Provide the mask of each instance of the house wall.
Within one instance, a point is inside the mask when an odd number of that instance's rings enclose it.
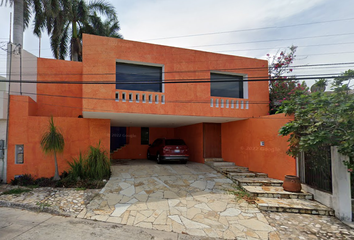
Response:
[[[112,159],[146,159],[147,153],[148,145],[141,145],[141,127],[127,127],[127,144],[120,149],[111,154]],[[158,138],[174,138],[174,128],[149,128],[149,143],[151,143]]]
[[[70,61],[38,58],[38,81],[42,81],[46,82],[57,81],[61,82],[66,81],[78,82],[80,84],[55,84],[37,83],[37,89],[38,94],[37,98],[38,108],[36,115],[43,116],[66,117],[77,117],[82,114],[82,63]],[[66,96],[64,97],[58,97],[60,96]]]
[[[54,174],[54,159],[52,155],[45,155],[42,151],[40,144],[41,136],[47,129],[50,118],[45,116],[31,116],[36,106],[32,99],[26,96],[11,96],[10,103],[9,141],[8,154],[8,166],[7,181],[13,179],[15,175],[30,174],[35,177],[52,177]],[[110,143],[110,120],[88,119],[60,117],[54,117],[54,123],[61,131],[64,137],[65,143],[64,153],[58,155],[59,174],[68,168],[67,161],[72,161],[72,157],[78,156],[81,151],[85,153],[90,145],[96,146],[101,140],[101,147],[108,152]],[[24,144],[24,164],[15,164],[15,144]]]
[[[255,171],[267,173],[269,177],[283,180],[286,174],[296,175],[296,160],[286,154],[286,150],[288,147],[287,137],[279,136],[278,131],[283,125],[293,119],[282,114],[274,115],[251,119],[227,123],[222,124],[222,156],[225,161],[233,162],[237,165],[247,167],[252,171]],[[265,145],[260,147],[260,141],[264,141]]]
[[[164,81],[208,81],[210,77],[210,71],[220,71],[247,75],[248,79],[259,78],[267,78],[268,74],[267,70],[268,62],[263,60],[184,49],[112,38],[103,37],[84,34],[83,39],[83,81],[116,82],[116,61],[121,60],[163,65]],[[87,84],[83,85],[83,97],[94,97],[107,100],[83,99],[84,117],[86,112],[113,112],[159,114],[192,116],[233,117],[243,118],[266,115],[269,107],[264,102],[269,101],[268,82],[263,80],[257,82],[248,82],[248,93],[249,109],[240,109],[231,108],[211,107],[210,83],[176,83],[164,84],[164,92],[160,93],[129,91],[118,91],[127,93],[151,94],[165,97],[165,104],[152,104],[139,102],[115,101],[116,84],[106,84],[99,86]]]
[[[189,160],[195,162],[204,163],[203,152],[203,123],[199,123],[201,124],[197,124],[186,126],[175,128],[175,137],[178,138],[183,139],[186,143],[189,149],[190,156]]]

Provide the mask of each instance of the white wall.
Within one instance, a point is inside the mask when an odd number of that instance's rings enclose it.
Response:
[[[30,53],[22,49],[22,67],[20,63],[21,56],[20,51],[13,45],[14,50],[12,55],[11,74],[11,81],[37,81],[37,57]],[[37,98],[36,94],[37,92],[37,88],[36,83],[11,83],[10,90],[11,95],[21,95],[21,90],[23,95],[27,95],[31,97],[35,102]]]
[[[0,140],[6,140],[6,130],[7,130],[6,126],[7,124],[6,119],[0,119]],[[4,159],[0,159],[0,179],[3,181],[6,175],[5,173],[6,169],[5,170],[6,166],[5,162],[5,156]]]

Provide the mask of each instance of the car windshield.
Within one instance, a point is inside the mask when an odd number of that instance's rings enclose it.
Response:
[[[165,142],[166,145],[185,145],[185,142],[181,139],[166,139]]]

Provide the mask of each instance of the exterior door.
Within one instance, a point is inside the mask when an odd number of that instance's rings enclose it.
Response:
[[[219,123],[204,123],[203,126],[203,136],[204,154],[204,158],[220,158],[222,157],[221,150],[221,124]]]

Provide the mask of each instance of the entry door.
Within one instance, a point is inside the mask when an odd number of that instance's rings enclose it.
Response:
[[[203,132],[204,158],[220,158],[222,157],[221,152],[221,124],[219,123],[204,123],[203,126]]]

